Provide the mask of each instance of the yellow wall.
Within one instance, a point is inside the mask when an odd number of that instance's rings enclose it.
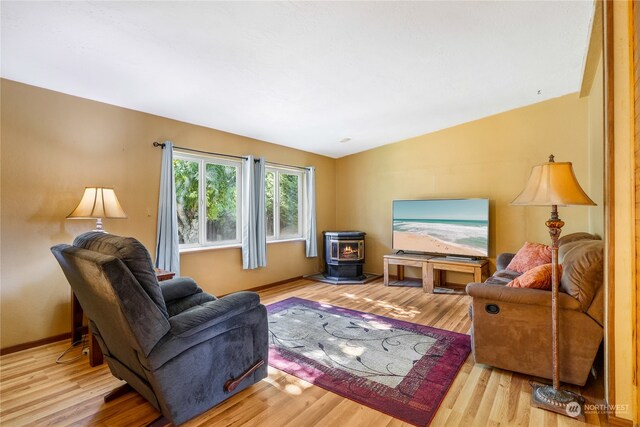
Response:
[[[550,241],[544,223],[550,214],[548,208],[508,206],[524,185],[532,166],[545,161],[552,152],[558,161],[572,161],[579,181],[589,189],[589,99],[570,95],[536,104],[336,160],[243,137],[3,80],[2,85],[2,270],[1,275],[2,347],[63,333],[69,330],[69,287],[48,249],[53,244],[72,241],[73,237],[94,227],[92,222],[64,220],[80,198],[84,185],[114,186],[129,219],[105,221],[105,228],[113,233],[137,236],[149,249],[154,247],[161,150],[151,147],[151,141],[169,139],[178,145],[233,154],[264,155],[269,161],[317,166],[318,231],[333,229],[359,229],[367,232],[367,271],[382,272],[382,255],[391,252],[391,203],[392,199],[486,197],[490,199],[491,234],[490,257],[504,251],[516,251],[525,240],[544,242]],[[320,259],[304,259],[303,242],[268,244],[268,268],[242,272],[239,249],[218,249],[182,254],[182,274],[194,277],[206,291],[219,295],[321,270]],[[590,229],[589,207],[560,208],[560,216],[567,222],[563,234]],[[465,283],[467,275],[449,275],[449,280]]]
[[[613,313],[614,319],[615,399],[609,403],[628,406],[615,411],[617,416],[638,422],[638,381],[635,377],[637,360],[635,353],[635,341],[639,338],[633,334],[635,315],[639,307],[635,306],[635,286],[633,270],[634,265],[633,178],[634,148],[632,131],[633,127],[633,113],[631,80],[630,21],[630,4],[626,2],[612,2],[613,20],[613,44],[614,73],[612,77],[614,84],[614,176],[615,183],[614,196],[615,220],[614,242],[615,260],[614,272],[615,276],[614,289]]]
[[[550,239],[544,223],[549,216],[550,209],[542,207],[517,207],[508,205],[523,188],[533,166],[547,161],[548,155],[553,153],[558,161],[572,161],[579,183],[587,188],[589,163],[588,144],[588,100],[572,94],[478,120],[436,132],[338,159],[336,168],[337,178],[336,224],[339,229],[358,229],[367,232],[367,252],[366,271],[380,273],[383,267],[382,256],[391,252],[391,208],[393,199],[486,197],[490,199],[490,258],[501,252],[516,252],[525,240],[549,243]],[[560,207],[560,216],[566,223],[563,233],[589,230],[588,207]],[[454,276],[449,280],[463,283],[469,280],[469,276]]]
[[[592,86],[587,100],[588,104],[589,159],[589,176],[584,188],[597,206],[589,209],[589,231],[602,237],[604,236],[604,124],[604,93],[603,70],[603,55],[600,55]]]
[[[325,157],[210,129],[79,98],[2,79],[1,85],[1,258],[0,288],[1,314],[1,348],[70,331],[70,288],[49,249],[54,244],[72,241],[75,236],[93,228],[95,224],[89,220],[65,220],[66,215],[77,205],[85,185],[113,186],[129,219],[105,221],[105,229],[115,234],[136,236],[147,248],[154,249],[155,242],[161,151],[151,145],[154,140],[172,140],[176,145],[240,155],[251,154],[264,157],[269,161],[299,165],[314,165],[317,169],[317,227],[318,231],[335,228],[335,160]],[[320,271],[319,258],[306,259],[302,242],[268,244],[268,265],[264,270],[242,271],[240,249],[220,249],[181,255],[182,275],[194,277],[206,291],[218,295]]]

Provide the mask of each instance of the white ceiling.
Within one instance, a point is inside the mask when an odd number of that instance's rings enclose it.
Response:
[[[334,157],[339,157],[580,90],[593,4],[589,1],[353,2],[1,2],[1,76],[8,79]],[[186,146],[189,141],[175,141]]]

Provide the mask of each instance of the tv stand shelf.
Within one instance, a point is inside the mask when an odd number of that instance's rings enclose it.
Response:
[[[471,260],[450,259],[443,257],[437,257],[428,255],[406,254],[393,254],[384,256],[384,284],[386,287],[389,283],[389,265],[396,265],[398,270],[397,276],[400,281],[404,280],[404,266],[420,267],[422,270],[422,280],[423,290],[429,293],[433,293],[434,286],[438,286],[445,283],[443,275],[448,271],[467,273],[472,274],[474,282],[481,282],[488,277],[488,268],[489,264],[487,259]]]

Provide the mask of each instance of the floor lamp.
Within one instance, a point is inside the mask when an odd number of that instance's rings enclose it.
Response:
[[[596,205],[581,188],[575,176],[571,162],[554,162],[554,155],[549,155],[549,162],[533,167],[531,174],[525,188],[511,204],[526,206],[551,206],[551,218],[545,223],[548,228],[552,243],[552,291],[551,295],[552,303],[551,307],[552,323],[552,386],[546,385],[534,384],[532,392],[532,406],[537,407],[584,420],[584,412],[583,408],[584,400],[579,394],[560,389],[559,368],[559,326],[558,293],[559,284],[558,269],[558,241],[564,222],[559,218],[557,206],[586,205],[591,206]]]

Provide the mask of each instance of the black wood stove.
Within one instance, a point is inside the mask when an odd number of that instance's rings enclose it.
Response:
[[[365,259],[365,233],[357,231],[327,231],[323,233],[324,235],[324,249],[325,269],[324,276],[328,279],[334,280],[339,282],[343,281],[364,280],[363,266]]]

